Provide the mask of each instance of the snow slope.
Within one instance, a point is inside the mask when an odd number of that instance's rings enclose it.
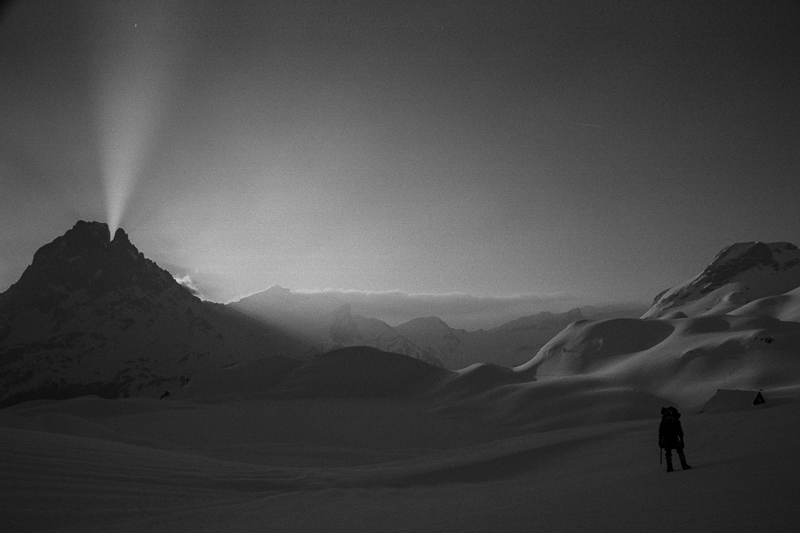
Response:
[[[761,298],[733,310],[730,314],[744,316],[761,316],[772,317],[783,321],[794,322],[800,322],[800,287],[783,294]]]
[[[800,323],[780,321],[771,317],[755,317],[721,315],[665,320],[626,319],[576,323],[551,340],[532,360],[519,369],[535,370],[537,376],[560,376],[571,378],[581,375],[604,379],[667,399],[688,410],[699,410],[718,388],[779,388],[800,383]]]
[[[774,243],[748,242],[731,245],[721,251],[704,271],[686,282],[663,292],[656,297],[652,307],[644,314],[642,318],[666,318],[677,313],[692,316],[729,313],[738,308],[760,298],[779,295],[792,290],[800,286],[800,249],[789,243]]]
[[[620,319],[575,322],[549,342],[530,362],[515,368],[480,363],[455,372],[406,356],[364,347],[348,347],[302,362],[274,357],[201,373],[161,401],[148,399],[104,400],[96,397],[22,403],[0,411],[0,492],[5,530],[16,531],[415,531],[529,531],[533,525],[542,530],[663,531],[789,531],[800,517],[796,504],[800,491],[791,473],[800,466],[795,444],[800,436],[800,324],[766,316],[719,315],[664,320]],[[659,408],[672,404],[681,408],[691,471],[666,474],[656,461]],[[696,414],[718,388],[762,388],[767,403],[755,410]]]
[[[365,399],[339,400],[250,400],[207,404],[136,399],[104,400],[94,398],[0,411],[0,491],[4,531],[142,531],[165,532],[227,531],[336,532],[340,531],[527,532],[533,527],[546,531],[792,531],[800,517],[800,489],[792,474],[800,465],[795,445],[800,437],[800,403],[779,404],[751,413],[683,415],[690,470],[666,474],[657,459],[657,418],[534,432],[515,432],[515,427],[476,420],[468,413],[445,415],[425,408],[424,402]]]

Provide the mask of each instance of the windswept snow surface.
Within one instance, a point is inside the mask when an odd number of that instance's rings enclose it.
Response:
[[[480,363],[455,373],[409,357],[368,348],[347,348],[301,363],[275,359],[245,363],[196,378],[164,400],[141,399],[105,400],[96,397],[22,403],[0,411],[0,494],[4,531],[284,531],[288,532],[387,531],[789,531],[797,527],[800,490],[793,473],[800,467],[796,444],[800,439],[797,325],[772,318],[722,316],[659,321],[619,320],[574,323],[528,364],[514,369]],[[667,474],[656,458],[659,408],[672,404],[682,407],[690,470]],[[767,402],[757,410],[699,415],[692,407],[708,389],[723,381],[762,384]]]
[[[800,440],[800,407],[795,402],[748,413],[687,415],[682,418],[692,470],[666,474],[657,459],[657,419],[611,423],[516,435],[512,427],[486,425],[468,417],[443,417],[418,403],[369,400],[234,401],[218,404],[97,399],[64,401],[0,415],[0,485],[4,531],[122,531],[183,532],[212,531],[348,532],[401,531],[670,531],[789,531],[795,529],[800,513],[796,504],[800,491],[793,474],[800,466],[795,444]]]
[[[768,316],[753,317],[749,316],[717,315],[663,320],[623,319],[594,322],[585,321],[574,323],[549,342],[531,361],[516,370],[535,371],[537,376],[559,376],[568,380],[590,377],[666,399],[684,410],[697,411],[719,388],[748,389],[781,388],[800,384],[800,323],[784,321]]]
[[[751,316],[769,316],[784,321],[800,322],[800,286],[798,288],[780,295],[771,296],[758,299],[731,312],[732,315]]]

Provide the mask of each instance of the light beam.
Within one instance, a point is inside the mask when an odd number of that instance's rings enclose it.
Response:
[[[100,74],[97,113],[102,176],[108,225],[112,236],[121,224],[133,192],[150,157],[163,115],[169,84],[169,70],[175,66],[181,45],[173,36],[180,33],[173,16],[175,4],[160,2],[126,2],[122,3],[101,3],[99,16],[105,31],[98,54]]]

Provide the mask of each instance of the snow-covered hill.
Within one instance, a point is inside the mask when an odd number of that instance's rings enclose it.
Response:
[[[659,295],[653,306],[642,318],[575,322],[549,341],[532,360],[514,370],[532,372],[538,377],[559,377],[565,380],[593,379],[617,387],[625,387],[666,399],[689,409],[697,409],[719,389],[769,389],[796,388],[800,381],[800,287],[800,249],[789,243],[747,243],[729,246],[700,275]]]
[[[732,315],[751,316],[769,316],[784,321],[800,322],[800,286],[798,288],[780,295],[769,296],[755,300],[731,312]]]
[[[40,397],[66,397],[93,392],[107,397],[147,394],[152,395],[185,382],[197,371],[269,355],[297,355],[309,349],[280,329],[262,324],[224,306],[199,300],[174,280],[172,276],[138,251],[121,228],[111,240],[107,224],[80,221],[64,235],[39,249],[19,280],[0,296],[0,405]]]
[[[775,389],[800,385],[800,323],[781,321],[770,317],[720,316],[654,320],[628,319],[577,322],[552,339],[529,363],[516,370],[535,371],[536,377],[559,376],[567,380],[588,377],[662,397],[688,409],[697,410],[719,389]]]

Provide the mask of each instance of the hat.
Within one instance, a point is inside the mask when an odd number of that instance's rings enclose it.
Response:
[[[662,407],[661,411],[662,417],[669,415],[674,417],[676,419],[680,417],[680,413],[678,411],[675,407],[669,406],[671,407]]]

